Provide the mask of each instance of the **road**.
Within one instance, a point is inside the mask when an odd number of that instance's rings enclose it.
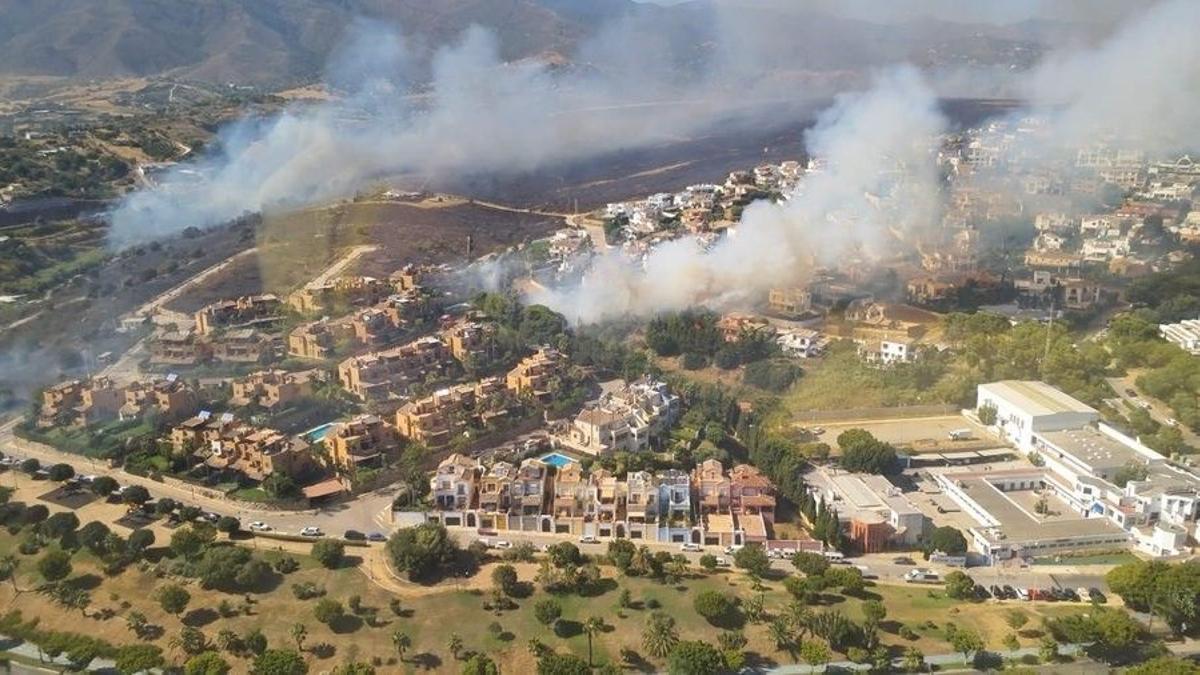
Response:
[[[1155,421],[1161,424],[1167,424],[1167,420],[1172,419],[1173,412],[1167,405],[1143,393],[1137,388],[1136,381],[1138,373],[1132,372],[1122,377],[1105,378],[1107,382],[1121,399],[1134,406],[1143,407]],[[1182,434],[1184,442],[1195,448],[1200,448],[1200,435],[1182,425],[1177,426]],[[1128,395],[1127,390],[1131,390],[1138,394],[1137,396]],[[1140,404],[1148,404],[1148,408]]]
[[[154,317],[156,322],[177,323],[182,320],[185,324],[191,321],[191,317],[178,312],[168,312],[165,308],[166,304],[176,299],[186,291],[229,266],[239,258],[257,253],[257,247],[252,247],[237,253],[191,277],[182,283],[164,292],[122,317],[124,319]],[[162,320],[158,318],[161,314]]]
[[[328,267],[304,286],[309,289],[322,286],[341,274],[350,264],[358,258],[367,253],[377,250],[379,246],[373,245],[357,245]]]
[[[218,514],[237,517],[244,523],[263,521],[279,532],[298,533],[303,527],[316,526],[326,533],[337,536],[348,530],[388,533],[393,529],[389,507],[400,488],[388,486],[345,500],[314,509],[284,511],[232,500],[219,493],[200,487],[173,483],[168,484],[131,474],[98,461],[59,451],[46,445],[17,438],[12,432],[19,419],[13,419],[0,426],[0,448],[6,455],[21,458],[36,458],[44,464],[69,463],[81,474],[110,475],[122,485],[142,485],[155,497],[168,497]],[[1037,566],[1020,568],[973,567],[968,572],[976,581],[987,586],[994,584],[1021,587],[1105,587],[1103,576],[1108,567]],[[899,582],[913,566],[893,563],[896,553],[866,555],[850,559],[851,563],[865,567],[882,581]],[[565,540],[561,535],[508,531],[486,537],[514,542],[528,542],[538,547]],[[452,534],[464,544],[484,537],[473,530],[453,527]],[[703,551],[684,553],[694,565],[704,553],[726,555],[716,547],[709,547]],[[680,553],[679,543],[647,543],[652,549]],[[789,559],[773,560],[772,567],[787,574],[794,570]],[[919,565],[947,574],[952,568],[926,563],[911,555]],[[602,550],[605,544],[582,544],[581,548]]]

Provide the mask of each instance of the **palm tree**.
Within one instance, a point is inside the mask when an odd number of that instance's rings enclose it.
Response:
[[[303,652],[303,644],[307,636],[307,627],[302,623],[297,623],[292,626],[290,633],[291,636],[295,642],[297,647],[297,651]]]
[[[448,643],[448,648],[455,660],[458,660],[463,647],[463,642],[461,637],[457,633],[453,633],[449,636]]]
[[[398,654],[398,658],[402,663],[404,660],[404,653],[410,648],[412,644],[411,638],[405,633],[401,631],[394,631],[391,636],[392,642]]]
[[[643,631],[642,640],[643,647],[650,655],[660,658],[665,658],[679,642],[678,634],[675,628],[675,620],[670,616],[662,612],[655,612],[650,615]]]
[[[589,656],[588,661],[589,667],[593,667],[593,639],[595,635],[603,631],[605,624],[603,619],[599,617],[594,616],[587,619],[583,625],[583,629],[587,636],[588,640],[588,644]]]

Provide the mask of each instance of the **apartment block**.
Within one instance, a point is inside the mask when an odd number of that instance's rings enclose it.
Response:
[[[358,468],[377,468],[384,465],[388,457],[394,455],[399,449],[399,437],[395,428],[376,415],[360,415],[349,421],[336,423],[325,433],[323,440],[329,463],[340,472],[352,475]]]
[[[496,324],[467,319],[458,322],[443,331],[442,338],[447,345],[453,358],[461,363],[485,364],[490,361],[494,344],[496,329]]]
[[[459,385],[440,390],[427,397],[409,402],[398,409],[396,415],[396,425],[402,437],[432,447],[441,447],[474,426],[482,427],[494,420],[507,417],[509,413],[504,384],[499,378],[488,378],[475,383]]]
[[[198,335],[208,335],[219,329],[239,327],[248,327],[267,324],[279,320],[284,305],[274,294],[262,294],[264,295],[246,296],[231,300],[224,300],[212,303],[194,313],[195,328]]]
[[[231,405],[238,406],[256,405],[269,409],[284,406],[292,402],[312,395],[312,378],[315,371],[289,372],[278,370],[264,370],[233,380],[231,384],[232,390]]]
[[[433,337],[424,337],[409,343],[393,348],[346,359],[338,365],[338,378],[343,388],[364,400],[382,400],[393,394],[407,393],[410,384],[423,381],[428,377],[441,375],[449,364],[449,352],[441,341]]]
[[[543,346],[532,355],[521,360],[518,365],[506,374],[506,387],[517,396],[527,396],[543,403],[549,402],[566,371],[568,362],[565,356],[555,349]]]

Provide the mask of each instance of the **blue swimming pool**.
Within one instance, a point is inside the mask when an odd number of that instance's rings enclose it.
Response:
[[[329,422],[315,427],[301,434],[300,436],[311,443],[316,443],[322,441],[335,423],[333,422]]]
[[[559,453],[550,453],[540,458],[540,461],[556,468],[561,468],[574,460],[569,457]]]

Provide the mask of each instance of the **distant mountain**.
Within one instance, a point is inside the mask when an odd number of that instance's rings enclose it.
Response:
[[[571,62],[582,40],[610,21],[621,18],[663,49],[677,65],[703,68],[714,50],[759,52],[755,66],[804,71],[852,70],[908,59],[924,65],[1010,63],[1014,53],[1028,60],[1048,34],[1058,38],[1064,29],[1029,23],[1002,27],[959,24],[925,20],[886,25],[810,11],[800,5],[770,1],[695,0],[667,6],[624,0],[0,0],[0,75],[45,75],[100,79],[131,76],[162,76],[218,83],[231,82],[279,87],[319,79],[329,58],[355,19],[377,19],[398,25],[419,54],[427,55],[474,24],[496,32],[505,59],[540,57]]]
[[[516,59],[551,51],[568,51],[587,30],[581,22],[590,19],[585,2],[515,0],[186,0],[0,0],[0,74],[64,76],[90,78],[167,75],[184,79],[277,85],[318,78],[329,56],[353,19],[365,17],[394,22],[417,44],[429,49],[446,42],[474,23],[497,32],[505,58]],[[620,7],[628,0],[601,0],[599,4]],[[553,7],[563,6],[561,15]]]

